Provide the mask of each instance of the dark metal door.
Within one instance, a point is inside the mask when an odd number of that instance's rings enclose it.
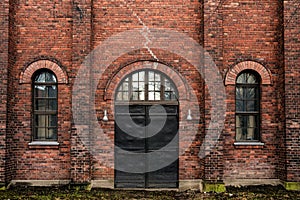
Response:
[[[162,113],[158,108],[157,110],[149,105],[130,105],[128,113],[128,107],[116,105],[115,110],[115,115],[116,119],[115,128],[115,187],[120,188],[174,188],[178,187],[178,105],[165,105],[163,106],[166,112]],[[165,124],[159,130],[153,137],[148,125],[151,123],[159,124],[161,120],[166,120]],[[138,125],[145,128],[139,129],[130,126],[130,123],[126,124],[118,125],[118,123],[126,122],[128,115]],[[137,154],[135,155],[138,162],[133,162],[128,158],[132,152]],[[123,171],[119,169],[137,169],[141,173]],[[148,156],[153,152],[158,151],[160,149],[159,157]],[[157,163],[157,170],[151,171],[150,166],[154,167]],[[172,162],[167,164],[161,161],[167,161],[172,159]],[[132,133],[140,137],[134,137]],[[125,131],[124,130],[123,126],[126,126]],[[160,165],[164,166],[166,167],[160,167]]]

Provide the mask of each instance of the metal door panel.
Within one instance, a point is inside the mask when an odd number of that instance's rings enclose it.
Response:
[[[146,173],[131,173],[115,170],[115,187],[122,188],[174,188],[178,187],[178,133],[177,135],[178,127],[178,105],[170,106],[172,105],[164,106],[166,112],[161,112],[161,109],[147,105],[130,105],[129,109],[122,106],[116,106],[115,110],[116,112],[115,116],[119,123],[120,122],[125,121],[124,118],[130,116],[137,125],[145,127],[144,129],[139,129],[140,133],[135,127],[126,126],[129,124],[122,124],[126,130],[124,130],[115,123],[115,146],[120,148],[125,151],[119,151],[115,147],[115,164],[117,169],[124,167],[128,169],[136,167],[140,169],[145,169]],[[159,154],[159,158],[152,158],[143,154],[138,158],[139,162],[135,163],[129,162],[127,158],[126,151],[138,153],[148,153],[159,150],[160,150],[167,145],[171,146]],[[151,137],[148,137],[149,133],[146,126],[150,123],[158,123],[156,122],[166,119],[166,123],[157,134]],[[173,163],[163,168],[153,172],[147,172],[149,165],[162,164],[159,162],[165,160],[172,160]],[[129,135],[133,133],[144,136],[142,138]],[[151,108],[151,117],[149,112]],[[172,140],[173,144],[169,145]]]
[[[155,135],[151,137],[147,138],[147,150],[151,151],[154,150],[160,149],[169,144],[172,145],[173,148],[178,148],[178,133],[177,135],[178,127],[178,118],[177,116],[169,115],[167,116],[153,116],[151,118],[152,123],[156,123],[158,121],[162,120],[162,117],[164,118],[167,117],[166,122],[165,124],[160,131],[160,132]],[[175,140],[171,143],[169,143],[173,140]]]
[[[156,171],[148,173],[146,183],[149,188],[177,188],[178,186],[178,159],[171,164],[169,165],[168,166]]]
[[[119,115],[121,116],[116,116],[116,117],[118,121],[115,126],[115,144],[116,146],[125,150],[129,150],[136,151],[145,150],[145,131],[143,128],[137,129],[133,127],[128,126],[128,124],[123,124],[121,125],[125,127],[119,127],[118,124],[123,122],[127,118],[131,116],[128,115]],[[133,116],[131,117],[133,121],[139,126],[144,127],[145,125],[145,117],[144,115],[142,116]],[[138,135],[141,137],[134,137],[134,135]]]

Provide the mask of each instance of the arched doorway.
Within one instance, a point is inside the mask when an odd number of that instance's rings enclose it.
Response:
[[[179,114],[178,92],[173,81],[160,71],[149,69],[135,71],[123,78],[119,85],[115,94],[115,188],[174,188],[178,187],[178,142]],[[149,164],[155,162],[145,155],[161,149],[172,141],[172,145],[161,153],[157,162],[159,166],[160,160],[167,160],[174,156],[173,161],[167,165],[155,170],[151,170]],[[140,156],[137,162],[132,162],[128,157],[133,153]],[[136,172],[129,169],[138,169]],[[158,124],[164,122],[161,126]],[[157,125],[159,129],[155,130]]]

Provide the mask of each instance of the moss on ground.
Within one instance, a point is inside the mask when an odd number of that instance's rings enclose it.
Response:
[[[31,199],[36,200],[84,200],[124,200],[168,200],[207,199],[212,199],[223,200],[227,199],[234,200],[269,199],[267,200],[274,199],[274,200],[281,199],[288,199],[286,200],[300,199],[300,191],[288,191],[281,187],[262,186],[237,188],[226,188],[226,192],[220,193],[201,193],[197,191],[175,192],[177,191],[161,191],[157,192],[149,191],[135,191],[113,190],[95,189],[87,190],[79,189],[75,187],[59,187],[48,188],[23,186],[19,186],[8,190],[0,191],[0,199],[3,200],[16,200],[14,199],[23,200]]]

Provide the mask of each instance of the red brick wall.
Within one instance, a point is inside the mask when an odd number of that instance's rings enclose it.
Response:
[[[0,75],[1,73],[0,80],[0,183],[4,183],[5,181],[5,169],[6,147],[6,133],[7,111],[7,80],[8,58],[8,40],[9,18],[9,2],[10,1],[6,0],[5,1],[1,1],[0,6],[0,36],[1,34],[0,41]]]
[[[222,36],[222,6],[223,0],[214,1],[216,0],[204,0],[204,14],[203,18],[204,36],[204,48],[207,52],[212,58],[218,68],[222,68],[223,54],[222,47],[223,49]],[[213,181],[222,180],[223,176],[223,135],[219,135],[218,142],[213,150],[209,152],[209,153],[202,162],[204,162],[205,168],[204,179],[208,181],[213,180]],[[205,127],[207,133],[211,119],[212,114],[211,111],[212,107],[211,102],[213,97],[210,96],[209,90],[206,84],[205,91]],[[217,77],[206,77],[210,79],[214,79]]]
[[[197,1],[179,1],[175,0],[161,1],[157,0],[153,1],[146,0],[130,2],[131,1],[94,1],[93,10],[93,40],[92,38],[93,50],[105,40],[119,33],[136,28],[143,28],[143,24],[149,28],[164,29],[168,29],[184,33],[201,44],[203,40],[202,23],[202,3]],[[113,121],[113,101],[109,100],[103,102],[103,97],[108,93],[113,93],[113,91],[104,91],[104,90],[109,79],[113,78],[113,74],[119,71],[123,68],[130,68],[130,63],[137,62],[136,66],[143,63],[138,61],[155,61],[155,58],[150,55],[145,49],[131,52],[126,52],[126,54],[114,62],[105,72],[101,79],[96,75],[94,80],[102,83],[98,88],[96,98],[98,102],[96,106],[99,114],[99,119],[102,118],[104,108],[108,108],[109,119]],[[189,66],[180,56],[171,54],[170,52],[154,49],[153,52],[158,57],[159,61],[168,66],[173,70],[180,72],[183,77],[188,80],[197,92],[199,103],[203,98],[203,80],[199,80],[199,75],[197,70],[193,66]],[[179,165],[180,170],[179,173],[180,179],[191,179],[198,178],[203,176],[203,170],[199,163],[200,161],[198,155],[201,141],[195,140],[192,144],[180,158]],[[106,168],[102,163],[94,159],[93,174],[93,179],[113,179],[113,169]],[[106,141],[98,141],[96,148],[100,148],[101,157],[110,160],[114,160],[109,153],[113,146],[110,143],[107,148]],[[102,128],[106,130],[105,134],[109,135],[113,144],[114,131],[114,123],[112,121],[101,123]],[[204,130],[202,123],[199,126],[199,133],[195,136],[199,139]],[[188,131],[181,133],[183,138],[188,136]],[[184,104],[180,104],[182,109],[186,111]],[[107,56],[111,56],[110,52],[106,52]],[[122,46],[122,39],[119,39]],[[200,105],[202,111],[203,105]],[[180,142],[184,143],[184,139]],[[122,48],[117,46],[115,48]]]
[[[8,148],[9,158],[7,162],[8,180],[31,179],[47,179],[51,180],[60,179],[70,179],[70,141],[71,119],[71,110],[70,85],[64,84],[59,84],[59,111],[58,116],[59,120],[58,127],[59,131],[58,136],[59,148],[55,149],[40,148],[29,148],[28,142],[31,142],[32,130],[32,123],[31,119],[32,107],[31,99],[32,93],[30,83],[20,84],[20,75],[32,62],[43,59],[50,60],[56,63],[66,72],[72,71],[72,51],[72,13],[70,1],[11,1],[10,8],[10,56],[9,77],[8,82],[9,86],[8,111]]]
[[[157,0],[125,1],[75,0],[71,1],[53,0],[40,1],[34,0],[19,1],[10,0],[10,23],[8,35],[8,0],[3,0],[0,5],[0,15],[3,23],[0,23],[1,44],[0,51],[0,91],[1,97],[0,114],[0,146],[5,147],[5,131],[7,135],[7,156],[6,164],[7,180],[30,179],[69,179],[75,182],[85,182],[95,179],[113,179],[113,170],[97,160],[97,156],[101,156],[110,161],[114,159],[105,151],[113,148],[113,143],[107,144],[100,140],[97,147],[100,153],[94,157],[80,139],[80,128],[86,128],[88,134],[98,134],[91,131],[93,124],[75,124],[72,116],[72,91],[80,66],[90,52],[118,33],[141,27],[168,29],[186,34],[204,47],[217,65],[224,79],[227,72],[236,65],[245,61],[253,61],[264,66],[271,75],[271,83],[261,85],[262,92],[261,103],[261,131],[263,146],[234,146],[235,130],[235,85],[226,85],[227,105],[225,128],[215,149],[203,159],[198,158],[198,153],[211,119],[212,97],[207,86],[194,67],[183,58],[161,49],[152,49],[159,61],[184,77],[194,90],[200,103],[200,119],[199,130],[191,146],[180,156],[180,179],[202,178],[213,181],[228,178],[279,178],[291,181],[299,181],[299,115],[297,106],[300,102],[298,95],[299,65],[299,10],[293,1],[284,1],[285,45],[285,60],[283,60],[283,37],[282,32],[283,6],[281,1],[271,0],[251,1],[247,0],[237,1],[207,0],[203,1],[189,0]],[[30,83],[20,81],[21,76],[31,64],[39,60],[47,60],[57,64],[68,79],[66,83],[59,84],[59,133],[59,148],[29,148],[28,144],[31,140],[32,112]],[[99,83],[96,94],[96,110],[100,120],[103,115],[103,108],[107,108],[110,122],[100,123],[113,142],[114,132],[113,111],[111,107],[113,92],[104,90],[115,73],[139,64],[143,61],[156,61],[145,48],[126,53],[111,63],[100,79],[90,68],[86,78]],[[4,182],[4,150],[0,150],[0,182]],[[90,96],[91,88],[86,88],[80,96]],[[181,107],[184,111],[188,105],[183,103]],[[111,94],[111,99],[105,99],[106,94]],[[286,128],[284,131],[284,121],[287,116]],[[82,105],[74,105],[80,111]],[[5,94],[7,83],[9,94]],[[109,58],[111,52],[105,52]],[[86,110],[94,109],[94,105]],[[6,99],[8,99],[6,112]],[[188,135],[188,129],[184,134]],[[188,126],[183,123],[182,127]],[[216,77],[205,77],[212,79]]]
[[[132,1],[123,1],[119,0],[113,1],[103,1],[95,0],[93,6],[93,43],[95,48],[100,42],[116,33],[120,33],[120,32],[135,28],[142,28],[142,26],[138,19],[139,18],[144,24],[150,28],[161,28],[174,30],[185,33],[197,41],[202,42],[202,33],[201,29],[202,25],[202,3],[198,1],[183,0],[167,0],[163,1],[157,0],[145,0],[130,2]]]
[[[227,96],[227,116],[224,141],[224,179],[256,179],[260,178],[273,179],[279,178],[277,173],[279,168],[278,155],[278,148],[281,141],[276,136],[284,131],[279,128],[280,124],[280,117],[283,111],[280,107],[281,98],[277,91],[282,91],[282,84],[279,84],[279,80],[282,80],[283,70],[281,51],[282,50],[281,17],[281,6],[279,1],[251,1],[245,0],[241,1],[227,1],[222,5],[223,33],[223,65],[220,69],[226,71],[237,64],[244,61],[255,61],[262,64],[271,74],[272,80],[272,84],[265,84],[265,78],[262,72],[261,99],[261,140],[264,144],[264,147],[250,146],[234,146],[235,136],[235,86],[226,86]]]
[[[87,55],[91,52],[92,48],[92,42],[91,38],[93,37],[92,28],[92,7],[91,0],[74,0],[72,10],[73,17],[72,38],[72,71],[69,72],[70,82],[73,86],[73,84],[76,79],[77,74],[80,66],[84,60]],[[88,147],[85,147],[80,138],[80,130],[76,129],[74,123],[72,123],[71,142],[71,180],[75,182],[82,183],[87,182],[91,180],[91,157],[88,150]],[[84,97],[85,96],[89,96],[91,91],[87,87],[80,95]],[[82,107],[85,103],[84,101],[82,104],[76,105],[71,105],[76,109],[83,110]],[[89,117],[89,113],[82,113],[87,117]],[[91,79],[89,72],[87,79]],[[90,126],[90,124],[82,124],[86,125]],[[89,128],[86,130],[84,130],[89,132]],[[78,125],[83,125],[81,124],[75,124]]]
[[[300,109],[299,111],[300,102],[299,89],[300,81],[299,77],[300,73],[300,41],[299,37],[300,33],[299,24],[300,13],[299,6],[299,2],[289,1],[284,1],[284,33],[285,37],[284,44],[285,84],[285,99],[286,131],[286,165],[287,175],[286,180],[289,181],[300,182],[300,158],[299,160],[300,152],[300,135],[299,131],[300,127]]]

